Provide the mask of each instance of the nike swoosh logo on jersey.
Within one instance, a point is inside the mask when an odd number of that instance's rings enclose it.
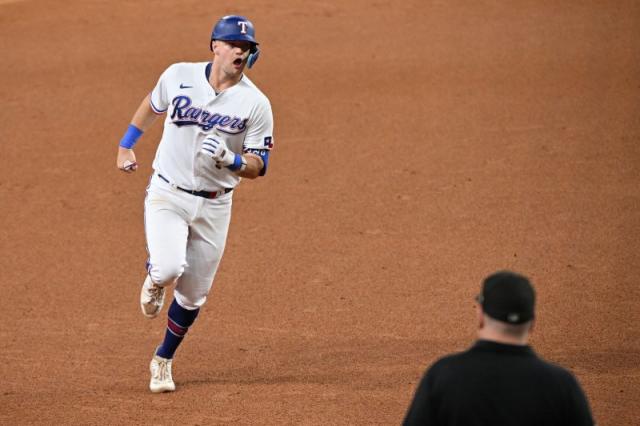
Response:
[[[193,88],[193,86],[189,86],[184,84],[180,84],[180,89]]]

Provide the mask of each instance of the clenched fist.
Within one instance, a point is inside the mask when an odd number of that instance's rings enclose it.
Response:
[[[131,173],[136,171],[138,167],[138,163],[136,162],[136,158],[133,150],[119,147],[118,152],[116,166],[121,170],[128,173]]]
[[[219,140],[211,136],[204,139],[201,149],[202,153],[210,157],[219,164],[225,166],[229,166],[233,164],[235,160],[236,154],[229,149],[226,145],[224,141]]]

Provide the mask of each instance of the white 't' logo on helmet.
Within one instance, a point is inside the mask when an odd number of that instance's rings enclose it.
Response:
[[[237,25],[241,27],[241,31],[240,29],[241,34],[246,34],[247,32],[247,24],[249,24],[245,21],[238,21]]]

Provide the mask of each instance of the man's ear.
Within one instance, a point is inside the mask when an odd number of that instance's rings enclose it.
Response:
[[[215,40],[211,40],[210,43],[210,51],[212,51],[213,53],[214,49],[213,48]]]
[[[482,329],[484,326],[484,314],[482,308],[480,304],[476,302],[475,306],[476,310],[477,318],[478,329]]]

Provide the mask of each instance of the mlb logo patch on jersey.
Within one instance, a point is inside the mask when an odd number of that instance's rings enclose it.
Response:
[[[272,139],[274,139],[270,136],[264,138],[264,144],[265,148],[273,149],[273,143]]]

